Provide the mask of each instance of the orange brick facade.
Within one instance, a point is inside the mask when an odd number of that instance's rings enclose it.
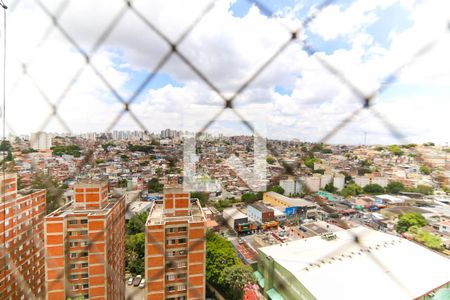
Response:
[[[0,177],[1,198],[0,215],[0,299],[28,299],[43,298],[45,294],[44,248],[44,235],[43,228],[45,212],[46,196],[46,190],[34,191],[36,190],[17,191],[17,176],[14,174],[2,174]]]
[[[179,188],[165,189],[163,203],[155,203],[150,212],[146,225],[146,238],[145,261],[146,271],[145,278],[147,278],[146,287],[147,300],[184,300],[205,299],[205,261],[206,245],[205,241],[206,227],[206,221],[198,200],[189,200],[189,193],[183,193]]]
[[[47,299],[65,299],[69,297],[74,298],[78,297],[88,299],[124,299],[124,254],[125,220],[124,216],[125,206],[123,197],[108,199],[108,187],[107,182],[84,182],[75,185],[74,189],[75,193],[74,197],[75,201],[64,206],[46,217],[45,224],[46,256],[46,273]]]

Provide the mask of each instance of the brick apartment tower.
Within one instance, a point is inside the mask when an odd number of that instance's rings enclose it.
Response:
[[[9,299],[13,300],[20,299],[36,299],[43,298],[45,293],[44,250],[44,221],[46,206],[46,190],[25,190],[17,191],[17,174],[0,174],[0,270],[0,299]]]
[[[189,199],[189,193],[185,193],[178,187],[164,189],[164,201],[155,202],[150,211],[146,224],[145,272],[146,284],[146,295],[148,300],[184,300],[205,299],[205,277],[206,243],[205,239],[206,229],[206,221],[198,199]]]
[[[125,231],[125,208],[124,197],[114,197],[108,193],[108,183],[104,181],[84,181],[74,185],[74,200],[45,217],[46,265],[45,277],[47,290],[47,299],[63,299],[80,297],[87,299],[124,299],[125,285],[124,279]]]

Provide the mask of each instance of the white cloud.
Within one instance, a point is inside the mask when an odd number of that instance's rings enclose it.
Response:
[[[316,142],[362,104],[341,81],[320,65],[315,57],[309,57],[297,42],[287,48],[235,101],[235,106],[250,118],[258,117],[252,110],[266,109],[269,137],[298,138]],[[377,21],[385,9],[397,1],[385,0],[381,1],[357,1],[344,9],[336,5],[329,6],[312,25],[311,31],[327,40],[339,38],[349,43],[351,49],[336,49],[329,54],[318,54],[335,66],[367,95],[377,88],[381,79],[399,66],[424,44],[442,34],[448,21],[442,2],[434,1],[415,2],[406,0],[398,2],[411,12],[413,26],[402,32],[390,33],[392,43],[386,47],[378,45],[366,31],[367,26]],[[178,48],[190,60],[227,95],[231,95],[289,37],[289,33],[273,19],[264,16],[253,6],[244,18],[234,17],[228,10],[231,1],[219,1]],[[412,139],[445,142],[448,123],[442,114],[449,111],[449,104],[436,95],[433,88],[443,88],[449,81],[449,36],[443,38],[435,49],[402,72],[399,81],[393,88],[408,84],[420,85],[424,92],[419,95],[380,96],[377,100],[379,110]],[[47,41],[36,52],[35,47],[49,22],[33,1],[22,0],[12,16],[9,35],[10,53],[8,82],[10,87],[22,70],[13,58],[18,57],[21,62],[33,57],[28,71],[52,101],[56,101],[77,70],[84,65],[83,57],[54,29]],[[211,110],[216,112],[224,102],[175,55],[162,70],[184,86],[180,87],[169,85],[156,89],[145,90],[141,100],[131,105],[131,109],[148,129],[156,131],[166,128],[181,128],[187,111],[194,107],[201,111],[197,115],[199,120],[207,120]],[[91,61],[118,92],[127,98],[131,93],[130,86],[138,86],[134,71],[150,71],[169,48],[157,35],[146,27],[131,11],[127,11],[124,18],[116,27]],[[100,131],[105,130],[123,107],[88,66],[82,76],[76,81],[58,110],[73,132]],[[89,49],[113,17],[123,5],[122,1],[83,1],[71,2],[61,18],[61,24],[84,49]],[[204,8],[208,1],[161,1],[135,1],[135,6],[173,41],[177,39],[184,30]],[[17,132],[22,133],[38,130],[50,112],[50,108],[29,81],[25,80],[8,98],[8,121]],[[374,142],[392,142],[392,137],[370,113],[365,112],[330,141],[360,143],[363,130],[368,132]],[[116,128],[140,129],[128,115],[118,123]],[[230,116],[224,114],[222,122],[215,128],[230,132],[239,131],[236,127],[225,129]],[[292,90],[292,95],[281,95],[273,91],[276,85]],[[293,14],[285,13],[283,21],[298,24],[298,20],[292,20]],[[54,121],[46,130],[63,130]],[[402,113],[406,102],[409,106],[407,113]],[[52,2],[52,12],[57,8],[57,2]]]

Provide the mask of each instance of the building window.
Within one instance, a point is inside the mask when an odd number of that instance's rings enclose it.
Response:
[[[173,286],[168,286],[167,289],[169,292],[174,291],[175,291],[175,287]]]
[[[81,278],[88,278],[88,274],[87,273],[83,273],[82,275],[81,273]]]
[[[169,239],[166,241],[167,245],[174,245],[176,242],[176,240],[174,239]]]
[[[168,257],[174,257],[176,255],[176,251],[168,251],[167,254]]]
[[[175,280],[175,274],[168,274],[166,277],[167,280]]]
[[[87,233],[87,230],[83,230],[79,232],[79,235],[87,235],[88,231]]]
[[[77,253],[70,253],[70,257],[73,258],[75,258],[77,255]]]
[[[72,289],[75,290],[77,290],[79,286],[77,285],[73,285]]]
[[[84,289],[89,288],[89,284],[83,284],[82,287]]]
[[[179,251],[179,255],[186,255],[187,251],[185,250],[179,250],[178,253]]]
[[[70,264],[70,269],[75,269],[76,267],[76,265],[74,264]]]
[[[168,228],[167,231],[168,233],[172,233],[175,232],[175,228]]]
[[[78,275],[76,274],[72,274],[74,275],[70,275],[70,279],[72,279],[73,280],[78,278]]]
[[[87,257],[88,256],[88,252],[81,252],[80,255],[80,257]]]
[[[82,262],[81,267],[84,268],[88,267],[88,263],[83,263]]]
[[[74,225],[75,224],[77,224],[77,220],[70,220],[69,219],[68,224]]]
[[[87,224],[88,222],[88,220],[86,219],[81,219],[80,222],[82,224]]]
[[[178,266],[179,268],[186,267],[186,262],[184,261],[180,262],[178,262]]]
[[[177,289],[178,291],[182,291],[186,290],[186,286],[184,285],[179,285]]]
[[[183,274],[178,274],[178,279],[185,279],[186,277],[186,273],[181,273]]]
[[[187,231],[187,227],[179,227],[178,230],[178,232],[186,232]]]
[[[179,239],[178,240],[178,244],[182,244],[186,243],[186,239],[185,238],[181,238]]]

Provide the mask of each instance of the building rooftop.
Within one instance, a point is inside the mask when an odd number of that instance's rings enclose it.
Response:
[[[76,214],[99,215],[103,215],[109,213],[110,209],[114,206],[121,197],[115,196],[110,195],[108,201],[107,205],[102,208],[94,209],[96,208],[91,208],[87,209],[83,206],[72,201],[66,204],[46,216],[48,217],[63,217],[67,215]]]
[[[127,220],[132,218],[135,215],[139,213],[145,212],[145,211],[149,210],[152,205],[152,202],[144,201],[133,201],[128,204],[127,209],[125,215],[125,217]]]
[[[151,207],[147,221],[147,225],[153,225],[162,224],[166,221],[185,220],[191,222],[195,222],[206,221],[203,211],[198,200],[199,199],[191,199],[191,205],[189,210],[188,215],[178,216],[166,216],[164,213],[164,207],[163,200],[159,200],[153,201],[153,206]]]
[[[269,208],[263,204],[261,203],[255,203],[248,205],[256,209],[261,212],[271,212],[274,210],[270,208]]]
[[[238,219],[247,218],[247,215],[243,213],[237,209],[233,207],[231,207],[223,210],[223,214],[224,218],[231,217],[235,219]]]
[[[309,207],[313,207],[318,206],[318,205],[310,201],[300,198],[290,198],[275,192],[271,191],[265,193],[270,196],[278,199],[287,203],[289,203],[290,206]]]
[[[391,299],[411,299],[419,297],[449,282],[450,278],[450,260],[405,239],[397,237],[362,227],[357,227],[352,229],[335,232],[337,239],[327,240],[319,236],[277,245],[265,247],[259,249],[262,253],[271,258],[293,274],[310,293],[317,299]],[[354,242],[354,233],[359,236],[359,244]]]

